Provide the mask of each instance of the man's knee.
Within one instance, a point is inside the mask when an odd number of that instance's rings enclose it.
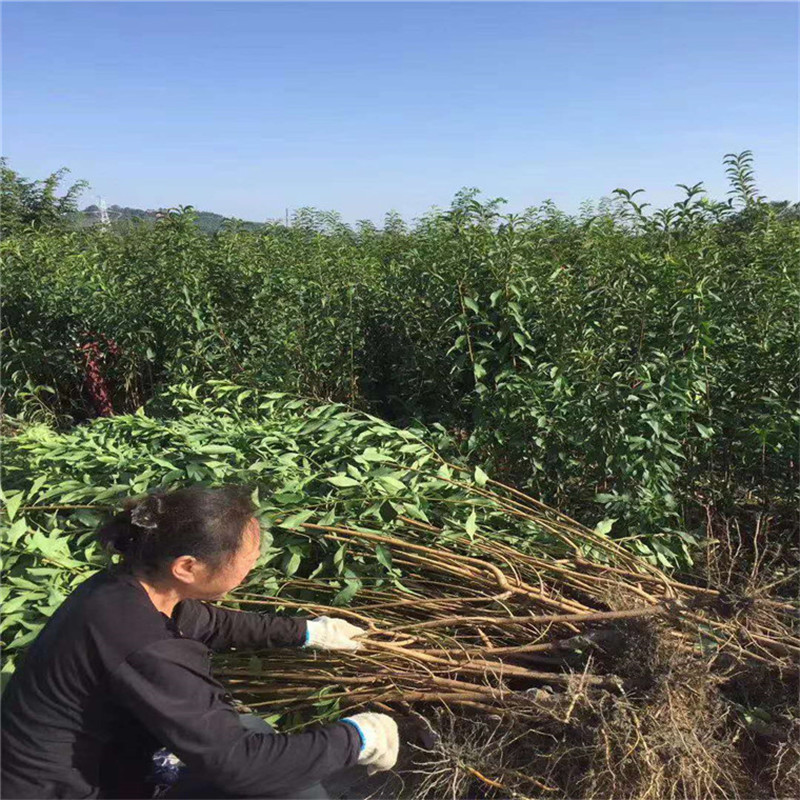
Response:
[[[255,714],[249,713],[240,715],[240,723],[246,730],[263,733],[275,733],[275,729],[262,718]],[[296,800],[330,800],[330,796],[324,787],[321,783],[317,783],[302,790],[297,790],[292,793],[292,797]]]

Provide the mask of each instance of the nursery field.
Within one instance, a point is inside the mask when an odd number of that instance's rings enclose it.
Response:
[[[227,602],[236,607],[346,616],[370,629],[365,649],[352,657],[267,653],[219,657],[217,672],[240,701],[285,731],[368,706],[398,715],[407,743],[392,791],[411,797],[641,798],[795,796],[800,790],[798,464],[799,222],[797,209],[759,196],[748,152],[725,157],[730,199],[710,201],[699,184],[680,186],[685,198],[666,209],[651,211],[637,191],[617,190],[612,199],[568,216],[548,202],[515,215],[471,189],[410,225],[391,213],[382,225],[344,225],[336,215],[303,208],[288,224],[249,229],[232,220],[212,236],[197,227],[191,206],[164,212],[155,223],[87,227],[74,222],[80,185],[60,191],[63,175],[28,182],[3,164],[2,478],[4,570],[2,635],[4,676],[71,589],[107,562],[92,537],[99,522],[126,497],[159,487],[235,483],[252,486],[267,544],[257,568]]]

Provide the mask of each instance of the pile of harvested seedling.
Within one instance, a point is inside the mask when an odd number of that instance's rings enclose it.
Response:
[[[347,617],[367,630],[360,651],[341,655],[293,649],[218,656],[217,672],[241,701],[285,731],[367,709],[389,711],[401,721],[405,745],[391,783],[362,787],[391,797],[706,798],[800,796],[800,731],[796,724],[800,618],[796,610],[798,553],[788,550],[765,559],[776,540],[766,521],[750,531],[709,530],[705,552],[690,551],[680,532],[613,540],[614,521],[606,518],[592,531],[461,461],[443,427],[401,429],[350,408],[213,381],[202,387],[177,386],[165,419],[141,414],[100,419],[64,432],[31,425],[5,441],[3,486],[4,562],[3,677],[69,592],[106,563],[95,542],[96,527],[130,495],[200,483],[251,485],[267,549],[232,603],[242,609]],[[695,556],[694,574],[679,581],[654,565],[687,569]]]
[[[335,580],[298,578],[288,581],[275,596],[239,593],[240,608],[265,607],[345,617],[367,629],[360,651],[346,655],[277,651],[220,658],[217,671],[243,703],[261,714],[283,714],[284,729],[369,708],[401,716],[407,724],[406,760],[400,765],[395,793],[417,796],[631,797],[748,796],[765,789],[769,794],[794,793],[798,778],[798,732],[791,708],[800,653],[797,604],[764,596],[727,597],[723,590],[677,582],[617,544],[513,490],[497,485],[479,491],[492,503],[548,532],[551,543],[519,549],[473,530],[445,537],[435,526],[402,516],[393,520],[391,532],[308,523],[302,525],[320,548],[346,545],[350,555],[380,551],[392,568],[403,568],[402,586],[361,587],[349,607],[329,604],[339,588]],[[756,695],[762,719],[746,718]]]

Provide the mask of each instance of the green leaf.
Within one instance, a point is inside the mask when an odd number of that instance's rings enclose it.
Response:
[[[291,577],[298,569],[302,560],[302,555],[298,550],[288,555],[284,560],[284,570],[287,577]]]
[[[700,434],[702,438],[707,439],[711,438],[715,432],[713,428],[704,425],[697,422],[694,422],[695,426]]]
[[[6,648],[7,650],[17,649],[25,646],[35,639],[38,635],[39,631],[44,627],[44,623],[33,625],[27,633],[14,639]]]
[[[228,454],[234,454],[238,452],[236,448],[228,445],[205,445],[197,448],[196,452],[204,454],[211,454],[215,455]]]
[[[464,297],[464,305],[475,313],[479,313],[479,307],[475,300],[469,297]]]
[[[11,546],[15,545],[20,538],[27,532],[28,525],[26,520],[24,517],[15,521],[8,529],[5,533],[5,541],[6,545]]]
[[[398,492],[404,492],[407,488],[403,482],[391,476],[379,476],[377,480],[389,489]]]
[[[333,557],[333,563],[339,573],[344,572],[344,560],[348,547],[348,543],[345,542],[339,545]]]
[[[390,551],[381,543],[377,543],[375,550],[377,559],[386,569],[391,570],[392,568],[392,559]]]
[[[284,491],[276,493],[272,496],[272,500],[279,505],[287,505],[291,506],[302,502],[307,497],[303,493],[295,491]]]
[[[474,472],[474,480],[476,484],[480,487],[484,487],[489,479],[488,476],[480,467],[476,466]]]
[[[326,479],[328,482],[337,487],[344,488],[356,486],[361,486],[360,482],[345,474],[340,474]]]
[[[382,462],[390,459],[389,455],[374,448],[368,447],[360,454],[360,458],[372,462]]]
[[[317,524],[324,526],[330,526],[335,522],[336,518],[335,510],[333,508],[329,511],[319,519]]]
[[[306,522],[315,512],[312,510],[305,510],[285,518],[278,527],[286,529],[302,529],[302,523]]]
[[[24,496],[23,492],[9,492],[5,494],[5,508],[9,521],[13,521],[16,514],[20,506]]]
[[[605,537],[611,530],[614,524],[617,520],[617,518],[606,518],[597,523],[594,529],[594,531],[597,535]]]
[[[467,520],[465,525],[465,529],[471,540],[474,536],[477,528],[477,519],[476,512],[473,508]]]
[[[616,502],[620,499],[618,495],[611,494],[605,493],[599,493],[595,495],[595,501],[605,505]]]
[[[342,590],[335,595],[331,602],[335,606],[341,606],[348,605],[361,587],[361,582],[358,580],[350,580]]]
[[[47,481],[49,476],[45,475],[40,475],[34,482],[31,487],[28,493],[29,497],[35,497],[38,492]]]
[[[661,433],[662,429],[660,424],[658,421],[650,419],[645,420],[649,426],[653,429],[654,432],[658,437]]]

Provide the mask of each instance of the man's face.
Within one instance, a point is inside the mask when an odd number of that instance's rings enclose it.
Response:
[[[261,534],[258,521],[255,517],[250,520],[245,529],[239,550],[226,562],[221,565],[215,572],[204,565],[200,566],[194,588],[196,599],[213,600],[218,600],[241,584],[255,565],[260,555]]]

